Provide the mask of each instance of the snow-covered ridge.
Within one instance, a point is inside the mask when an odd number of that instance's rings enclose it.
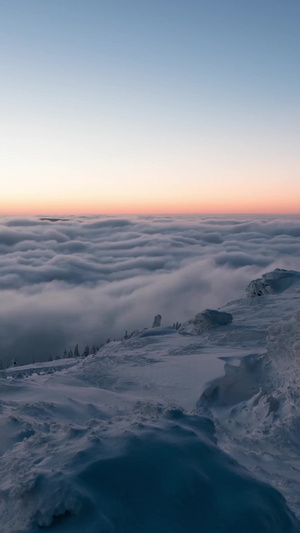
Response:
[[[128,339],[104,345],[96,355],[91,355],[68,368],[61,362],[14,368],[0,377],[0,520],[3,533],[36,533],[42,529],[63,533],[130,533],[181,533],[200,531],[204,533],[226,533],[231,530],[249,533],[300,533],[300,523],[287,504],[300,516],[300,469],[299,465],[300,389],[300,284],[296,275],[294,281],[279,292],[231,302],[220,311],[206,310],[187,323],[193,328],[193,335],[181,335],[172,328],[160,327],[144,330]],[[203,327],[205,320],[214,322]]]
[[[247,299],[228,305],[239,310],[244,324],[248,318],[248,327],[259,326],[265,331],[265,340],[260,342],[261,350],[242,358],[228,358],[225,363],[225,375],[211,382],[203,392],[198,403],[198,412],[209,414],[213,418],[218,429],[218,436],[220,445],[263,479],[268,481],[284,492],[292,508],[300,515],[299,429],[300,423],[300,273],[278,269],[249,284],[249,286],[257,289],[264,284],[266,292],[257,294],[258,298],[250,299],[247,306]]]

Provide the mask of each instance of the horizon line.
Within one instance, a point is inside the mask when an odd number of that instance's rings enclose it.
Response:
[[[4,213],[0,212],[0,217],[14,217],[18,216],[33,217],[55,217],[62,216],[66,217],[83,216],[110,216],[114,217],[119,216],[221,216],[262,216],[300,216],[300,212],[267,212],[269,211],[253,212],[249,211],[245,212],[220,212],[168,212],[164,211],[154,212],[69,212],[71,213],[63,212],[36,212],[32,213],[24,212],[18,212],[14,213],[10,212]]]

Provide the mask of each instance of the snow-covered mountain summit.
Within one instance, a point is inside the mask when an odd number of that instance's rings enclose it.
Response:
[[[273,280],[277,288],[230,302],[220,310],[201,311],[187,323],[194,330],[183,336],[171,328],[156,327],[121,341],[108,343],[96,354],[79,361],[74,360],[55,368],[51,363],[10,369],[1,373],[0,437],[0,512],[3,533],[34,533],[42,529],[66,533],[88,532],[147,533],[184,533],[188,532],[219,533],[234,531],[265,533],[300,532],[300,478],[298,444],[300,421],[299,369],[300,325],[300,273],[277,270],[252,283],[261,286]],[[212,320],[213,324],[203,327],[204,320]]]

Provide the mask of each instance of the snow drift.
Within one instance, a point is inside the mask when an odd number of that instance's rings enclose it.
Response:
[[[44,419],[45,409],[55,414],[55,410],[49,406],[35,407],[35,415],[40,414],[39,431],[31,430],[18,435],[18,441],[1,463],[1,513],[3,533],[24,532],[30,533],[44,529],[72,533],[84,531],[88,533],[105,532],[136,533],[201,531],[222,533],[233,531],[268,533],[299,532],[297,521],[288,508],[282,496],[273,488],[255,479],[217,446],[212,422],[207,418],[185,414],[179,408],[165,411],[153,404],[136,406],[134,416],[128,414],[108,420],[95,418],[79,425],[70,420],[68,425]],[[33,414],[28,406],[24,411],[28,421]]]

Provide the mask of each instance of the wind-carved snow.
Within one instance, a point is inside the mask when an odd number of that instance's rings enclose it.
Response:
[[[179,335],[173,328],[157,327],[140,332],[126,340],[108,343],[95,355],[54,368],[55,364],[29,365],[4,371],[0,380],[0,520],[3,533],[36,533],[42,529],[66,533],[128,533],[182,533],[198,531],[205,533],[224,533],[229,531],[265,533],[300,532],[300,523],[288,507],[280,491],[294,512],[300,517],[300,466],[298,446],[300,435],[300,371],[298,367],[300,354],[300,285],[295,281],[284,291],[229,302],[216,316],[227,314],[234,319],[215,327],[198,328],[199,335]]]

